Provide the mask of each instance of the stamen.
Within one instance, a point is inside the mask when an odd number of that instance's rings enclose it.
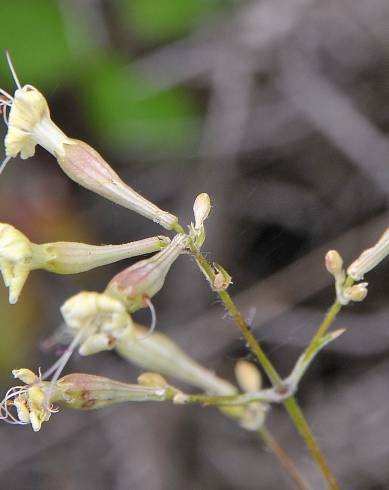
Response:
[[[58,353],[62,354],[64,350],[64,346],[68,345],[73,337],[68,330],[66,324],[62,323],[52,334],[43,339],[40,343],[40,348],[45,354],[56,349],[57,355],[59,355]]]
[[[8,423],[13,424],[26,425],[26,422],[21,421],[12,414],[8,407],[10,406],[13,407],[15,406],[13,401],[9,401],[12,399],[16,399],[19,395],[26,394],[28,390],[29,386],[19,386],[11,387],[7,392],[3,400],[0,404],[0,419]]]
[[[7,104],[4,104],[4,107],[2,107],[3,117],[3,119],[6,125],[8,126],[8,117],[6,107],[7,109]]]
[[[0,166],[0,175],[1,175],[5,168],[7,164],[11,159],[11,157],[9,156],[7,157],[3,160],[3,161]]]
[[[43,374],[41,379],[47,378],[50,374],[54,372],[54,374],[50,381],[50,384],[46,392],[43,405],[47,412],[51,412],[50,405],[50,400],[56,383],[61,373],[65,367],[67,363],[80,341],[81,337],[85,334],[83,330],[80,330],[78,334],[74,338],[70,345],[64,352],[61,357],[57,360],[51,368],[50,368]]]
[[[11,73],[16,85],[17,85],[18,89],[21,89],[21,85],[16,73],[16,71],[13,66],[9,50],[7,48],[6,53],[6,57],[8,65],[10,69]]]
[[[4,89],[0,88],[0,93],[2,94],[8,99],[13,102],[14,98],[7,92]]]
[[[155,329],[157,322],[157,318],[156,311],[152,302],[149,297],[144,299],[146,300],[144,300],[146,304],[149,308],[151,313],[151,324],[148,331],[145,335],[140,337],[136,337],[136,340],[144,340],[150,336],[153,332]]]

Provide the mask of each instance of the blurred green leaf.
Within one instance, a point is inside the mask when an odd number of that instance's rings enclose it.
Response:
[[[202,20],[211,11],[220,3],[216,0],[171,0],[167,1],[159,0],[121,0],[121,8],[125,19],[128,21],[130,29],[137,34],[140,39],[147,41],[159,41],[168,39],[186,33]]]
[[[105,60],[89,71],[83,93],[83,101],[84,107],[94,129],[105,144],[120,150],[125,150],[132,146],[141,147],[181,147],[189,142],[193,136],[193,122],[196,115],[196,107],[191,97],[183,90],[171,90],[156,94],[152,94],[152,87],[135,73],[129,69],[111,60]]]
[[[70,33],[66,32],[62,16],[56,1],[52,0],[19,0],[15,1],[1,0],[0,5],[1,20],[0,39],[0,60],[6,48],[10,49],[17,72],[22,83],[41,84],[47,85],[57,83],[70,76],[72,72],[72,65],[75,60],[67,41],[67,37]],[[2,63],[2,80],[8,75],[4,55]],[[78,32],[79,42],[83,39],[82,33]],[[74,28],[70,35],[75,36]]]

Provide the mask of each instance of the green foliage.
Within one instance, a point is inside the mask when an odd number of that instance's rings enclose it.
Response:
[[[1,18],[0,43],[2,50],[9,48],[22,83],[51,85],[71,76],[74,59],[67,41],[67,36],[60,10],[55,2],[51,0],[21,0],[13,1],[1,0],[0,5]],[[2,57],[2,80],[9,71],[5,67],[4,57]]]
[[[128,21],[131,31],[135,32],[141,40],[154,42],[164,40],[184,34],[203,20],[205,16],[215,9],[219,2],[216,0],[131,0],[120,0],[121,8],[125,19]]]
[[[153,94],[151,85],[134,72],[127,68],[123,68],[124,62],[117,63],[111,59],[98,62],[94,69],[88,70],[88,77],[85,81],[82,96],[85,110],[89,116],[94,129],[103,143],[113,148],[124,149],[135,146],[146,147],[160,146],[179,147],[188,143],[193,133],[192,121],[195,114],[195,106],[189,95],[182,90],[170,90]]]

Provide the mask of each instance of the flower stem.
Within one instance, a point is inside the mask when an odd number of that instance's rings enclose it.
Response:
[[[291,397],[283,402],[284,406],[303,439],[304,439],[306,445],[310,451],[313,457],[320,469],[329,489],[334,490],[341,490],[328,464],[317,443],[311,430],[299,405],[295,397]]]
[[[328,311],[319,327],[305,351],[305,355],[308,359],[309,357],[315,349],[316,345],[326,333],[334,321],[336,317],[340,311],[343,305],[339,301],[335,300],[335,301],[332,305]],[[351,287],[354,281],[351,277],[348,277],[344,285],[345,288]]]
[[[283,382],[270,360],[251,332],[249,327],[229,294],[226,290],[216,290],[216,292],[235,321],[242,334],[268,376],[274,387],[281,392],[285,390]],[[282,402],[288,412],[293,422],[320,469],[329,489],[334,490],[340,490],[335,478],[330,469],[297,402],[294,396]],[[190,242],[190,249],[200,268],[208,280],[214,291],[215,274],[211,266],[206,259],[195,246],[193,242]],[[327,330],[331,323],[323,323],[319,328],[321,336]],[[331,307],[332,313],[334,319],[337,313],[337,308]]]
[[[298,469],[278,442],[269,430],[264,426],[258,431],[260,436],[266,445],[277,459],[286,472],[299,490],[310,490],[309,485],[305,481],[300,474]]]

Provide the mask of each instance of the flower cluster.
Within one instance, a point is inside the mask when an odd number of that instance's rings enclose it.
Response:
[[[334,277],[337,299],[341,305],[347,305],[350,301],[359,302],[364,300],[368,293],[367,286],[368,282],[359,282],[355,285],[354,282],[363,280],[364,276],[373,269],[389,255],[389,229],[387,229],[375,244],[371,247],[363,251],[359,257],[351,263],[347,270],[347,274],[343,266],[343,260],[339,253],[335,250],[330,250],[325,257],[325,264],[328,271]]]
[[[5,146],[6,157],[0,168],[0,174],[10,159],[19,156],[23,159],[32,157],[38,144],[54,157],[66,175],[82,186],[159,224],[166,229],[176,232],[174,237],[156,236],[123,244],[99,246],[72,242],[34,243],[13,225],[0,223],[0,267],[5,284],[9,289],[9,302],[16,304],[29,273],[36,268],[59,274],[75,274],[131,257],[147,254],[154,254],[126,268],[111,279],[103,292],[83,291],[68,299],[60,309],[72,340],[60,358],[45,373],[37,375],[25,368],[13,371],[14,376],[25,384],[11,388],[0,405],[0,418],[14,424],[30,424],[35,432],[56,410],[56,405],[80,409],[100,408],[107,405],[124,401],[170,400],[177,404],[192,399],[170,385],[161,375],[174,377],[202,390],[207,394],[225,397],[239,395],[239,390],[234,385],[220,378],[189,357],[168,337],[155,331],[156,315],[152,300],[164,285],[168,272],[179,257],[189,252],[191,243],[199,251],[205,240],[204,223],[211,210],[210,198],[204,192],[197,197],[194,204],[194,221],[185,234],[176,216],[160,208],[140,195],[124,182],[99,153],[86,143],[69,137],[52,121],[48,104],[41,92],[31,85],[21,85],[7,53],[7,57],[17,88],[13,97],[2,89],[0,108],[8,125]],[[102,351],[116,350],[120,356],[148,371],[138,379],[138,384],[126,384],[98,376],[79,374],[60,376],[69,358],[76,349],[83,356],[96,354]],[[226,415],[239,419],[241,425],[255,431],[263,422],[265,405],[257,401],[249,406],[219,407]],[[132,315],[145,306],[151,309],[152,323],[149,330],[133,322]],[[226,290],[232,279],[223,268],[215,264],[215,290]],[[242,374],[237,377],[244,392],[248,389]],[[250,384],[252,390],[260,390],[258,382]]]

